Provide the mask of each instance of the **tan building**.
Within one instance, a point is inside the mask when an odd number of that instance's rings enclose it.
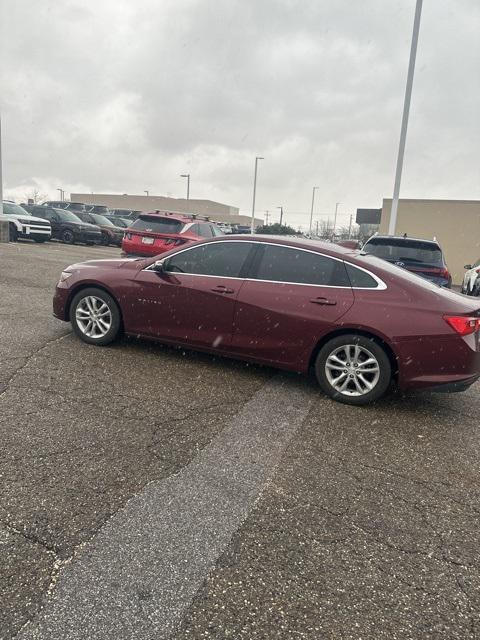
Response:
[[[164,211],[188,213],[207,216],[216,221],[244,225],[249,225],[251,217],[239,214],[239,208],[209,200],[176,198],[162,196],[115,194],[71,193],[70,198],[72,202],[81,202],[87,204],[105,205],[111,208],[121,208],[144,211],[153,211],[157,210]],[[255,218],[255,226],[263,224],[263,220]]]
[[[395,234],[428,239],[436,238],[443,250],[454,284],[461,284],[463,277],[465,264],[472,263],[480,258],[480,201],[470,200],[441,200],[401,199],[399,202]],[[384,199],[381,214],[379,234],[387,234],[389,225],[392,199]]]

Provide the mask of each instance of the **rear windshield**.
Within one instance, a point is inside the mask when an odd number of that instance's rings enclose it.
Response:
[[[143,216],[134,221],[129,228],[140,230],[168,234],[173,234],[180,233],[184,225],[185,224],[175,219],[154,216],[156,217],[143,217]]]
[[[411,264],[418,263],[433,265],[443,265],[441,248],[436,244],[431,242],[412,240],[400,238],[371,238],[363,248],[364,252],[381,258],[390,261],[400,261]]]

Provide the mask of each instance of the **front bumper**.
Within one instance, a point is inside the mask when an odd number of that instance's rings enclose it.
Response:
[[[76,242],[84,243],[88,243],[101,244],[102,240],[102,236],[101,232],[92,231],[75,231],[74,237]]]

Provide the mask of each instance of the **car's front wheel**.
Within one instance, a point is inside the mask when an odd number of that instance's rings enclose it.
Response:
[[[391,382],[392,372],[390,361],[384,349],[374,340],[365,336],[356,334],[347,334],[331,339],[319,351],[315,365],[315,371],[320,386],[325,393],[337,401],[353,405],[361,405],[373,402],[380,398],[387,390]]]
[[[121,316],[119,308],[113,297],[103,290],[94,287],[84,289],[75,295],[70,306],[70,319],[74,332],[85,342],[102,346],[109,344],[119,336],[121,329]]]

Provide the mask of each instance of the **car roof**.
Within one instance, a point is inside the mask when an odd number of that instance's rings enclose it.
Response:
[[[389,240],[402,240],[409,241],[426,243],[430,243],[439,246],[436,240],[420,238],[412,237],[403,235],[399,236],[381,235],[373,235],[365,242],[369,242],[376,239]]]
[[[140,213],[138,217],[141,218],[145,216],[153,217],[170,218],[174,220],[185,222],[201,222],[215,224],[212,220],[205,216],[194,214],[178,212],[172,212],[156,210],[151,212],[144,211]]]

